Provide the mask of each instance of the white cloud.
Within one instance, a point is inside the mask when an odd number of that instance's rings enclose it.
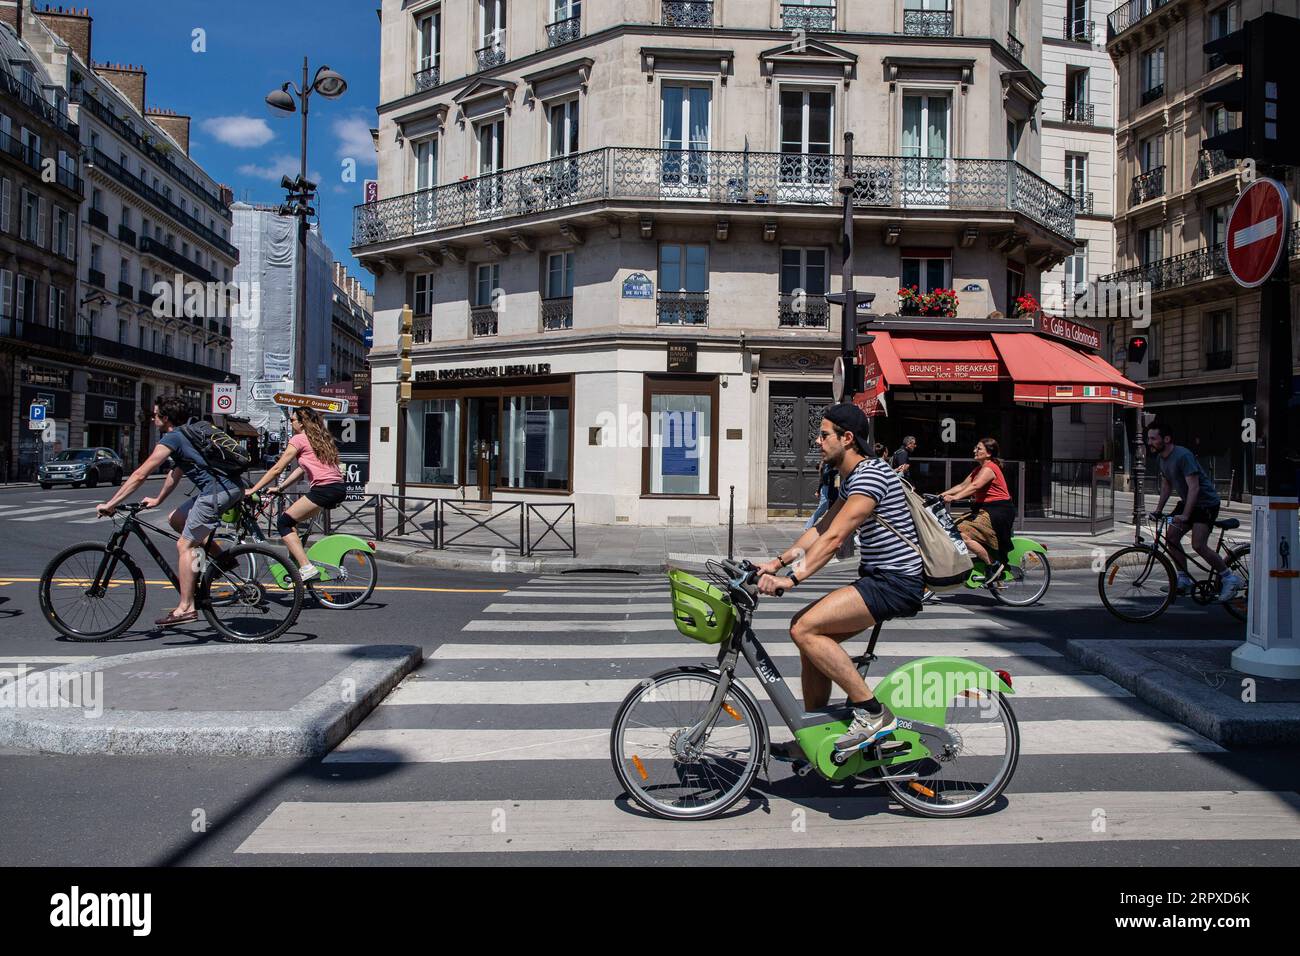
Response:
[[[377,160],[374,143],[370,131],[370,124],[364,115],[355,115],[350,117],[337,119],[332,122],[332,130],[338,141],[338,158],[354,158],[359,166],[376,166]]]
[[[225,145],[238,148],[253,148],[262,146],[271,141],[275,135],[265,119],[245,116],[223,116],[202,120],[199,127]]]
[[[267,163],[263,164],[250,163],[239,166],[237,170],[241,175],[262,179],[270,180],[278,184],[283,176],[296,177],[300,170],[300,158],[289,154],[280,154],[270,158]],[[318,183],[322,181],[319,171],[311,170],[308,175],[309,179]]]

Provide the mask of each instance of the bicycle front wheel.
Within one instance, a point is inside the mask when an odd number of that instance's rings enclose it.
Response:
[[[1118,551],[1108,559],[1098,578],[1099,594],[1104,605],[1115,616],[1127,622],[1140,623],[1155,619],[1169,607],[1176,594],[1175,572],[1171,563],[1162,555],[1147,547],[1131,546]]]
[[[1032,605],[1041,599],[1048,589],[1051,581],[1051,569],[1046,555],[1040,552],[1030,551],[1023,554],[1018,565],[1008,567],[1004,572],[1002,581],[990,588],[997,601],[1008,606],[1021,607]]]
[[[611,759],[617,778],[634,802],[657,816],[668,819],[707,819],[725,812],[744,796],[763,762],[766,745],[766,729],[761,713],[746,694],[730,690],[697,743],[690,743],[691,731],[704,721],[721,677],[702,668],[682,668],[658,674],[642,682],[626,696],[615,717],[611,734]]]
[[[1250,545],[1245,545],[1231,550],[1225,557],[1230,571],[1240,576],[1242,580],[1246,582],[1233,598],[1224,604],[1225,609],[1235,618],[1243,622],[1248,619],[1248,597],[1250,574]]]
[[[319,602],[326,607],[333,609],[348,609],[355,608],[369,599],[377,585],[378,569],[373,553],[354,548],[344,553],[336,566],[320,567],[321,577],[308,583],[308,587]]]
[[[89,542],[71,546],[54,557],[43,571],[39,584],[39,603],[43,614],[56,630],[74,640],[88,642],[105,641],[123,634],[138,617],[144,606],[146,584],[141,570],[123,553],[113,553],[105,544]]]
[[[261,545],[241,545],[224,553],[221,560],[209,561],[200,582],[199,596],[204,616],[212,627],[226,640],[242,643],[258,643],[270,641],[280,636],[295,623],[302,606],[305,588],[292,561],[284,561],[271,549]],[[292,584],[291,588],[282,587],[276,573],[285,575]]]

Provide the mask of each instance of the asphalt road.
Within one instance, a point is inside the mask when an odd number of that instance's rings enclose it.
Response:
[[[984,865],[1143,865],[1300,864],[1300,842],[1250,828],[1251,801],[1286,799],[1300,787],[1300,752],[1226,752],[1060,655],[1065,638],[1143,637],[1241,639],[1245,628],[1221,610],[1179,606],[1142,630],[1120,625],[1098,604],[1093,573],[1057,573],[1047,604],[1027,609],[998,608],[985,593],[955,592],[917,618],[888,628],[879,650],[881,675],[904,661],[899,649],[939,653],[945,643],[966,642],[969,656],[995,658],[1020,681],[1015,704],[1025,746],[1015,777],[996,812],[963,822],[923,821],[887,807],[878,788],[835,789],[774,764],[732,816],[708,823],[656,825],[629,808],[608,762],[608,729],[617,702],[635,680],[679,663],[703,660],[701,648],[677,635],[666,615],[666,592],[659,576],[564,576],[446,572],[386,564],[372,602],[348,613],[308,607],[283,641],[420,644],[427,661],[330,756],[313,760],[92,757],[0,753],[0,804],[6,863],[42,865],[356,865],[716,862],[736,865],[855,863]],[[88,518],[107,490],[0,489],[0,667],[28,659],[202,645],[213,637],[201,626],[157,633],[144,624],[111,643],[79,644],[58,638],[39,616],[34,581],[51,555],[70,542],[107,539],[110,523]],[[781,627],[791,611],[783,604],[761,618],[772,626],[759,632],[786,678],[798,677]],[[154,587],[140,621],[148,622],[167,608],[167,591]],[[1096,830],[1097,810],[1109,809],[1111,835]],[[819,587],[835,586],[847,570],[830,568]],[[791,818],[801,818],[808,837],[791,837]]]

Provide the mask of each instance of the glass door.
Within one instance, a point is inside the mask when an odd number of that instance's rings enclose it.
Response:
[[[662,119],[662,158],[661,191],[664,196],[705,198],[709,184],[708,155],[710,145],[711,87],[664,84],[661,93]]]
[[[575,99],[552,105],[550,109],[550,156],[553,161],[544,177],[543,189],[549,208],[574,196],[578,185],[578,160],[574,158],[579,151],[579,101]]]
[[[479,170],[480,179],[478,199],[480,215],[488,216],[497,214],[504,201],[504,119],[481,124],[478,128]]]
[[[419,91],[438,85],[438,57],[441,14],[439,10],[434,10],[431,14],[421,17],[418,23],[417,42],[418,46],[416,86]]]
[[[500,401],[496,396],[488,398],[467,398],[467,431],[465,470],[467,487],[477,487],[480,501],[491,501],[493,489],[497,487],[499,479],[498,468],[500,453]]]
[[[802,90],[782,89],[780,97],[781,154],[779,176],[779,191],[782,202],[828,202],[832,199],[833,177],[831,150],[831,140],[833,133],[833,93],[826,90]]]
[[[434,189],[436,185],[437,139],[431,138],[414,143],[413,150],[415,180],[413,185],[415,213],[415,226],[417,231],[425,231],[436,227],[436,196]]]
[[[949,199],[948,183],[950,176],[948,153],[950,137],[950,101],[948,95],[906,95],[903,102],[902,156],[903,172],[903,205],[908,206],[947,206]]]

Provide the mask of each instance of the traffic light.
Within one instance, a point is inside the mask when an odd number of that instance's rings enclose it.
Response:
[[[1300,105],[1296,101],[1300,86],[1293,78],[1294,69],[1290,62],[1300,45],[1300,20],[1275,13],[1266,13],[1245,23],[1241,29],[1203,45],[1204,53],[1221,57],[1224,63],[1242,65],[1241,76],[1218,85],[1202,93],[1202,101],[1211,104],[1223,104],[1228,110],[1242,114],[1238,128],[1204,139],[1202,147],[1207,150],[1220,150],[1229,158],[1251,158],[1262,163],[1300,166]]]
[[[1141,364],[1145,359],[1148,346],[1148,340],[1146,336],[1140,335],[1135,335],[1128,338],[1127,349],[1127,359],[1130,364]]]
[[[413,343],[413,313],[409,307],[404,307],[400,315],[400,328],[398,338],[398,402],[402,404],[409,403],[412,398],[412,378],[413,372],[411,354]]]

